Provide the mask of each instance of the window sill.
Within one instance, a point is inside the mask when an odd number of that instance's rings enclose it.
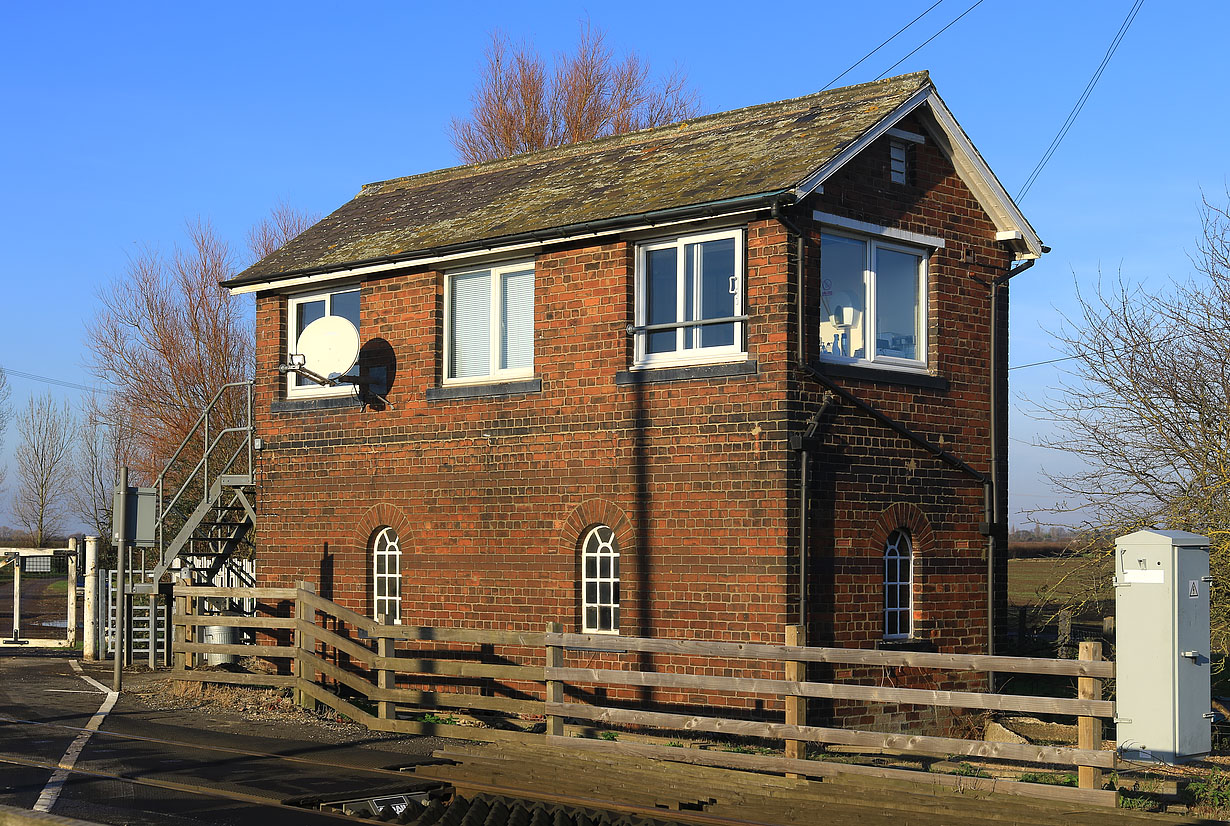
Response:
[[[869,381],[878,383],[897,384],[946,392],[949,390],[949,381],[944,377],[922,372],[881,368],[867,365],[840,364],[822,361],[815,364],[818,371],[827,376],[841,378],[848,378]]]
[[[752,360],[738,362],[718,364],[657,368],[617,372],[615,378],[615,384],[621,386],[638,385],[652,383],[751,375],[758,374],[758,363]]]
[[[347,395],[322,397],[276,400],[271,403],[271,413],[309,412],[313,411],[355,409],[361,406],[358,398],[352,393]]]
[[[936,645],[930,639],[916,638],[905,638],[903,639],[881,639],[876,642],[876,649],[888,651],[902,651],[935,653],[937,649]]]
[[[428,388],[425,394],[426,399],[430,401],[490,397],[498,397],[542,392],[542,382],[540,378],[485,384],[440,386]]]

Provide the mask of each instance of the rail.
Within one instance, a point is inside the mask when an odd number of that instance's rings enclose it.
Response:
[[[1078,660],[807,647],[799,627],[791,627],[787,645],[571,634],[552,623],[544,632],[410,626],[379,622],[318,596],[307,582],[300,587],[227,589],[177,585],[176,678],[190,680],[290,687],[301,704],[321,703],[376,730],[477,740],[542,740],[545,732],[525,730],[525,719],[545,719],[546,740],[662,759],[813,777],[866,774],[901,781],[952,785],[953,777],[908,769],[808,759],[808,745],[851,747],[906,756],[966,757],[1077,768],[1078,788],[999,780],[993,782],[995,792],[1101,806],[1115,806],[1118,792],[1102,789],[1102,771],[1118,768],[1117,753],[1101,749],[1102,721],[1114,717],[1114,703],[1102,698],[1101,681],[1114,677],[1114,663],[1102,660],[1099,644],[1083,642]],[[808,724],[806,702],[817,699],[944,708],[985,709],[1076,716],[1079,735],[1077,747],[990,742],[953,737],[887,733]],[[1078,697],[1046,697],[894,687],[808,679],[808,663],[1022,674],[1076,677]],[[743,754],[565,737],[600,729],[700,733],[784,743],[784,754]],[[195,669],[199,655],[246,655],[281,663],[275,675]],[[198,614],[195,600],[220,597],[256,600],[265,617],[223,617]],[[211,625],[240,627],[261,638],[260,645],[208,644],[197,640],[197,629]],[[457,711],[506,715],[506,729],[465,725]]]

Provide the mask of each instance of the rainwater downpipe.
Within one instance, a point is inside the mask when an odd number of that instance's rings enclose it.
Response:
[[[809,484],[810,448],[815,441],[815,434],[821,417],[836,400],[831,394],[826,394],[817,413],[812,417],[805,432],[797,439],[800,462],[799,482],[798,565],[799,576],[798,601],[798,624],[807,630],[808,587],[808,531],[810,508]],[[797,361],[800,366],[805,365],[804,289],[806,236],[804,230],[784,214],[783,207],[791,205],[794,200],[782,198],[774,202],[771,209],[771,216],[796,236],[796,351]]]
[[[995,562],[1007,549],[998,547],[1001,517],[1006,519],[1005,483],[1006,479],[1005,457],[1000,444],[1007,432],[1007,408],[1002,394],[1006,387],[1008,328],[1000,323],[1003,310],[1003,295],[1001,291],[1011,278],[1033,267],[1038,259],[1027,259],[1014,268],[1010,265],[1002,275],[991,281],[990,332],[991,345],[990,384],[990,478],[984,485],[987,515],[987,590],[988,654],[995,654],[994,617],[995,593]]]

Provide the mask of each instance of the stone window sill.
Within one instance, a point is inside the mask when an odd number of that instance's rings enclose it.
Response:
[[[753,375],[758,374],[758,363],[752,360],[721,364],[657,368],[632,371],[619,371],[615,377],[615,384],[621,386],[738,376]]]

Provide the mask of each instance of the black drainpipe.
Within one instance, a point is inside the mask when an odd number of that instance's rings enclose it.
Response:
[[[991,514],[988,519],[987,580],[988,593],[987,618],[989,632],[988,654],[995,654],[994,624],[993,620],[994,604],[995,563],[1008,549],[999,547],[999,535],[1007,518],[1006,483],[1006,457],[1001,447],[1001,441],[1007,433],[1006,375],[1008,351],[1008,327],[1000,323],[1003,298],[1002,290],[1011,278],[1034,266],[1038,259],[1028,259],[1014,268],[1010,266],[1004,274],[991,281],[990,335],[992,350],[991,357],[990,396]]]
[[[811,455],[819,445],[818,431],[821,418],[836,401],[836,397],[826,392],[819,408],[808,421],[803,433],[790,435],[790,448],[798,452],[800,461],[799,482],[798,564],[799,574],[798,607],[798,624],[807,629],[808,589],[808,531],[810,508],[809,483],[809,471]],[[805,307],[804,294],[806,233],[784,214],[783,207],[793,204],[793,200],[780,199],[772,204],[771,216],[796,236],[796,349],[797,363],[801,366],[805,365]]]

